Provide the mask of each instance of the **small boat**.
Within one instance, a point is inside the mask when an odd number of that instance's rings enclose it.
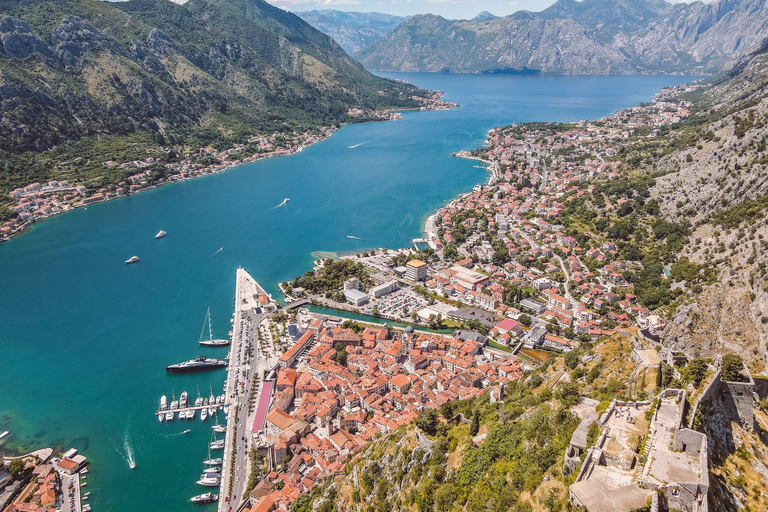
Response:
[[[5,431],[1,433],[0,434],[0,439],[2,439],[9,435],[10,433],[9,431]]]
[[[131,264],[139,261],[140,260],[138,256],[133,256],[124,262],[127,264]]]
[[[189,501],[196,504],[205,504],[212,503],[217,501],[219,496],[218,494],[214,494],[210,492],[202,494],[192,497]]]
[[[224,440],[216,440],[212,442],[211,442],[209,446],[211,450],[223,450],[224,448]]]
[[[214,477],[213,476],[201,475],[201,477],[196,483],[199,485],[206,487],[218,487],[220,484],[220,479],[218,476]]]
[[[80,487],[84,487],[87,486],[87,482],[86,481],[82,481],[80,484]]]
[[[183,431],[182,430],[181,434],[186,434],[191,432],[191,430],[189,429],[187,429]]]
[[[170,409],[173,410],[178,409],[179,407],[179,403],[177,400],[173,400],[170,405]]]
[[[193,420],[195,419],[196,411],[193,409],[187,411],[187,420]]]
[[[164,421],[166,413],[161,413],[159,414],[158,415],[158,421],[162,423]]]
[[[167,235],[166,231],[162,230],[161,230],[155,235],[155,239],[158,239],[166,236]]]
[[[86,467],[80,471],[81,476],[82,475],[87,475],[89,472],[88,468]],[[87,493],[85,494],[89,494],[91,493]]]
[[[358,143],[360,144],[352,145],[348,146],[347,149],[354,149],[362,145],[362,143]]]
[[[90,512],[91,510],[91,508],[89,504],[87,504],[82,507],[82,512]]]
[[[206,421],[208,416],[208,410],[204,408],[200,410],[201,414],[200,417],[202,421]]]
[[[199,345],[204,346],[211,346],[215,347],[226,346],[230,345],[231,341],[228,339],[214,339],[213,337],[210,310],[210,306],[207,311],[203,326],[200,334],[199,341]],[[203,338],[206,326],[208,327],[209,335],[208,339]]]
[[[219,433],[225,433],[226,431],[226,425],[221,425],[217,424],[212,426],[213,431]]]
[[[282,201],[281,206],[287,204],[289,201],[290,203],[290,198],[284,198],[283,203]]]
[[[168,422],[173,422],[175,413],[171,411],[170,411],[165,414],[165,421]]]
[[[168,403],[166,395],[162,395],[160,399],[160,410],[166,410],[168,407]]]
[[[186,391],[183,391],[180,397],[179,404],[181,408],[186,408],[188,404],[188,395]]]

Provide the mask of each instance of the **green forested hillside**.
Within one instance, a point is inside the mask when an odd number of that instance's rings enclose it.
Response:
[[[130,137],[134,153],[143,154],[146,146],[214,144],[222,148],[256,133],[292,130],[347,121],[348,108],[374,109],[413,106],[416,88],[373,76],[348,56],[335,42],[294,15],[259,0],[193,0],[182,6],[166,0],[135,0],[114,3],[89,0],[0,0],[0,188],[3,192],[37,178],[45,178],[45,169],[86,153],[108,161],[110,145],[94,143],[101,137]],[[43,154],[54,147],[58,153],[54,163]]]

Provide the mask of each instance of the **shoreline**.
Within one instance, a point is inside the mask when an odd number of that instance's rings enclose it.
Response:
[[[441,91],[432,91],[432,96],[424,98],[424,103],[420,108],[396,109],[388,109],[374,112],[373,116],[379,118],[360,122],[351,122],[341,123],[338,128],[333,125],[314,128],[322,132],[314,140],[296,147],[276,150],[270,153],[256,153],[241,160],[231,161],[226,160],[197,169],[197,173],[188,176],[172,175],[163,181],[157,183],[126,194],[116,194],[98,201],[88,203],[68,204],[55,211],[21,222],[14,228],[10,232],[0,235],[0,243],[7,242],[19,235],[26,233],[37,223],[70,211],[123,198],[172,184],[222,173],[232,168],[273,158],[293,156],[300,153],[304,150],[328,139],[337,131],[347,126],[372,122],[379,122],[396,121],[402,119],[400,112],[414,112],[447,110],[460,107],[458,103],[445,101],[440,99],[445,94]],[[238,149],[234,146],[220,152],[225,158]]]

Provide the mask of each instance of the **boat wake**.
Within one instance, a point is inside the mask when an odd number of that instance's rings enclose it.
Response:
[[[191,432],[191,430],[189,429],[184,430],[184,431],[176,433],[168,434],[165,436],[166,438],[179,436],[187,434]]]
[[[223,247],[220,248],[216,251],[213,253],[213,255],[217,254],[222,251],[223,251]]]
[[[347,235],[347,238],[356,240],[371,241],[373,240],[369,239],[368,239],[352,235]]]
[[[405,236],[402,234],[401,229],[405,223],[411,215],[411,211],[409,209],[409,211],[403,220],[400,224],[398,228],[398,233],[402,238],[411,240],[410,239],[410,237]]]
[[[130,443],[130,438],[126,432],[124,439],[124,445],[127,461],[130,469],[135,469],[136,465],[134,454],[134,451]]]
[[[347,146],[349,147],[346,149],[354,149],[363,145],[365,143],[359,143],[359,144]]]

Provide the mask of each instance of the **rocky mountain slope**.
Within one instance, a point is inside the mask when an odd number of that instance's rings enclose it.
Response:
[[[665,334],[666,343],[673,348],[685,348],[707,356],[728,351],[742,353],[754,371],[762,371],[766,369],[768,344],[768,272],[764,255],[768,245],[768,121],[768,45],[764,45],[760,50],[750,55],[712,87],[702,92],[697,101],[708,107],[701,115],[700,125],[691,131],[689,144],[658,161],[656,169],[669,173],[659,178],[650,193],[660,201],[666,217],[692,222],[693,231],[684,255],[696,264],[714,266],[718,273],[718,282],[692,294],[677,308]]]
[[[205,140],[242,138],[246,134],[287,125],[320,125],[344,120],[349,107],[374,108],[411,105],[414,88],[375,77],[347,55],[334,41],[292,14],[260,0],[192,0],[181,6],[166,0],[133,0],[126,2],[27,0],[2,0],[0,10],[0,149],[12,153],[45,150],[62,143],[101,134],[126,134],[142,131],[176,141],[195,133]]]
[[[570,74],[715,73],[734,58],[749,50],[768,35],[768,2],[764,0],[716,0],[712,3],[670,4],[662,0],[561,0],[540,13],[521,11],[503,18],[453,21],[432,15],[420,15],[407,19],[392,32],[357,56],[368,69],[399,71],[489,72],[534,70],[547,73]]]
[[[317,29],[330,36],[347,52],[351,55],[371,45],[393,30],[406,18],[387,14],[372,12],[365,13],[337,11],[328,9],[296,12],[298,16]]]

